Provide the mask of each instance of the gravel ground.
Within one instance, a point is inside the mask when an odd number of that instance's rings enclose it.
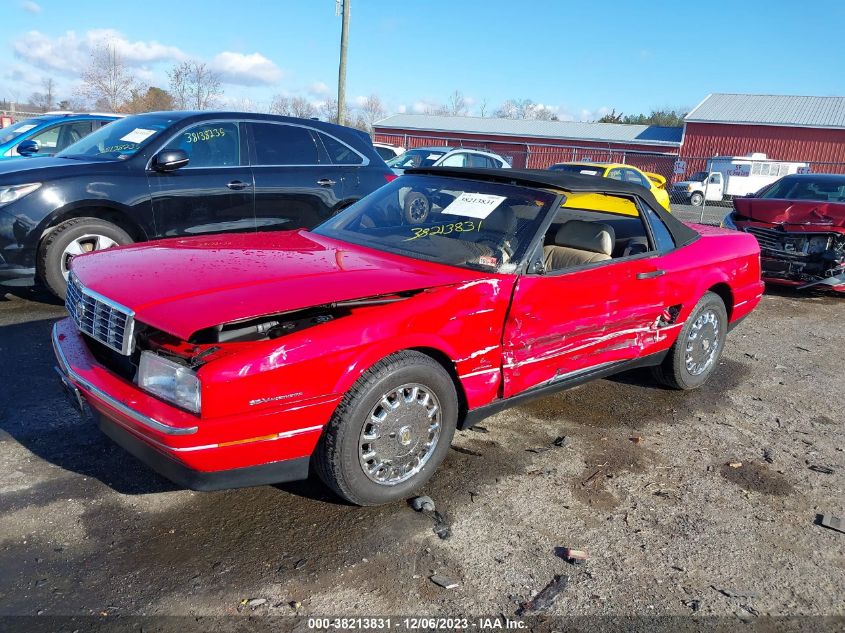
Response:
[[[49,328],[62,309],[26,292],[0,299],[0,381],[0,615],[245,615],[504,614],[510,617],[558,574],[570,579],[549,614],[714,615],[753,619],[759,615],[845,615],[845,535],[813,524],[817,512],[845,516],[845,470],[842,369],[845,330],[842,298],[781,292],[767,293],[759,309],[730,335],[721,366],[709,384],[695,392],[680,393],[657,388],[643,371],[591,383],[490,418],[479,429],[457,433],[454,449],[427,489],[452,534],[445,540],[435,535],[436,516],[415,512],[403,503],[364,509],[342,505],[316,482],[211,493],[181,491],[134,460],[69,408],[53,375]],[[571,565],[558,556],[562,547],[585,549],[590,556],[586,565]],[[452,577],[460,586],[447,591],[428,580],[435,573]]]

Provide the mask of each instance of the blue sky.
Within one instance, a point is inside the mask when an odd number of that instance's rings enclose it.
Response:
[[[656,108],[694,106],[709,92],[748,92],[821,95],[845,95],[845,75],[840,71],[845,59],[845,1],[815,0],[803,4],[785,0],[736,0],[731,3],[538,0],[353,0],[347,92],[350,101],[376,92],[392,111],[414,112],[446,101],[454,90],[462,91],[475,111],[486,101],[488,114],[507,98],[529,98],[555,110],[561,118],[592,119],[611,108],[631,114]],[[317,103],[336,90],[340,18],[335,16],[335,0],[148,0],[129,2],[114,0],[4,0],[0,51],[0,98],[25,100],[48,75],[56,80],[61,98],[73,93],[92,46],[105,39],[112,40],[142,81],[166,87],[166,70],[182,58],[201,59],[222,73],[228,105],[248,104],[265,108],[275,94],[302,95]],[[800,13],[802,5],[811,13],[805,18]]]

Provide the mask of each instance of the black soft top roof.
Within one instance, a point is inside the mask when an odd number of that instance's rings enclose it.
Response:
[[[636,196],[646,203],[661,219],[672,234],[676,244],[682,246],[691,243],[700,236],[697,232],[679,220],[660,205],[649,190],[636,184],[603,177],[559,171],[528,169],[494,169],[443,167],[419,167],[406,169],[404,173],[410,175],[433,175],[516,184],[531,187],[546,187],[581,193],[586,192]]]

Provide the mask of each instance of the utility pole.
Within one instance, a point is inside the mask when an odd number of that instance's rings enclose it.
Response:
[[[351,0],[337,0],[337,12],[342,11],[342,24],[340,50],[337,105],[338,111],[338,124],[344,125],[346,113],[346,102],[345,98],[346,90],[346,66],[348,42],[348,34],[350,14],[350,4]]]

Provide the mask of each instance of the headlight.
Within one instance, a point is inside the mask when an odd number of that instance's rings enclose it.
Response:
[[[692,190],[692,186],[691,184],[687,184],[686,186],[686,190],[687,192],[691,192]]]
[[[41,183],[29,183],[31,184],[14,185],[0,188],[0,206],[4,206],[10,203],[18,200],[38,189],[41,185]]]
[[[193,370],[148,351],[144,351],[141,355],[138,374],[138,383],[141,388],[163,399],[195,413],[200,413],[201,397],[201,383]]]
[[[739,230],[738,229],[733,220],[733,211],[725,216],[720,224],[720,227],[723,228],[735,230]]]

